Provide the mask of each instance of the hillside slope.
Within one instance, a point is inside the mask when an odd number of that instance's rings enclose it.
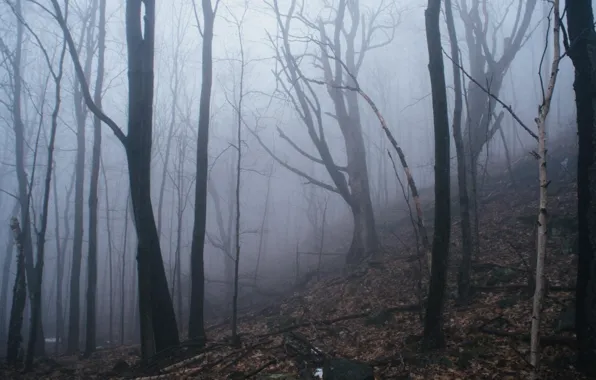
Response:
[[[392,220],[387,216],[380,229],[384,248],[381,260],[373,265],[365,265],[349,273],[311,281],[305,289],[268,308],[243,315],[241,319],[242,347],[233,348],[226,344],[230,326],[220,325],[207,329],[211,342],[205,350],[196,350],[189,346],[162,353],[149,368],[129,368],[138,358],[138,350],[130,347],[98,352],[91,359],[76,361],[73,357],[42,362],[37,373],[27,378],[117,378],[139,376],[141,372],[162,377],[144,377],[148,379],[196,378],[201,379],[297,379],[323,365],[338,364],[337,357],[352,360],[338,363],[367,372],[372,367],[376,379],[509,379],[526,378],[530,372],[528,334],[530,325],[531,297],[527,289],[527,264],[534,247],[533,232],[537,210],[536,168],[533,159],[521,159],[514,168],[515,185],[511,185],[507,173],[488,179],[486,190],[481,193],[480,251],[473,264],[475,291],[471,305],[460,307],[455,304],[455,275],[460,256],[460,235],[456,208],[454,212],[448,293],[445,314],[445,331],[448,344],[445,350],[429,353],[420,353],[418,346],[422,330],[418,293],[419,266],[411,223],[408,219]],[[574,162],[565,158],[575,156],[572,144],[551,152],[549,212],[551,216],[546,273],[549,285],[544,311],[543,334],[543,353],[544,379],[582,379],[573,369],[574,337],[569,331],[573,316],[564,310],[569,310],[575,278],[575,228],[576,192],[572,173]],[[368,379],[373,377],[351,375],[353,379]],[[431,215],[432,205],[426,205],[427,213]],[[8,378],[22,378],[13,372]],[[421,288],[427,288],[425,277]]]

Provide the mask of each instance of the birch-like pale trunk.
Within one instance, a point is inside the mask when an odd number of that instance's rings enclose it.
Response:
[[[540,367],[540,330],[541,312],[545,290],[545,280],[544,269],[546,252],[547,232],[547,188],[548,184],[546,164],[546,120],[548,116],[558,74],[560,58],[559,31],[560,27],[559,0],[554,0],[553,7],[553,18],[554,22],[553,35],[553,57],[551,68],[550,77],[543,101],[539,109],[539,115],[536,120],[538,131],[538,150],[537,154],[539,174],[539,207],[537,233],[537,254],[535,279],[536,283],[532,311],[530,353],[530,362],[533,367],[531,375],[531,379],[538,379]]]

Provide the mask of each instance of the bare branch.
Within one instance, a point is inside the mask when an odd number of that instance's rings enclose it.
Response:
[[[512,109],[511,106],[507,105],[502,101],[495,95],[488,90],[476,80],[471,76],[467,72],[463,67],[456,62],[443,50],[444,55],[455,65],[459,68],[466,77],[503,107],[503,108],[509,112],[512,117],[516,120],[523,129],[535,139],[538,140],[538,136],[532,131],[526,125]]]

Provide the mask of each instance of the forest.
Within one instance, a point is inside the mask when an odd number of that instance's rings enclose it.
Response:
[[[361,380],[396,379],[596,379],[596,31],[591,0],[0,0],[0,349],[0,379],[282,379]]]

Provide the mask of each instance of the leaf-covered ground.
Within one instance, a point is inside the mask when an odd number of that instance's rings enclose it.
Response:
[[[456,275],[460,254],[460,236],[457,207],[453,211],[452,247],[444,321],[447,346],[444,350],[427,353],[420,352],[419,344],[422,328],[418,280],[420,271],[412,227],[408,219],[386,223],[379,228],[384,247],[381,259],[345,273],[311,281],[304,291],[288,296],[283,302],[242,316],[239,328],[242,333],[242,346],[234,349],[228,344],[229,326],[222,323],[208,329],[210,342],[203,351],[192,347],[184,347],[162,354],[151,367],[144,369],[148,379],[246,379],[298,379],[299,363],[284,342],[291,330],[328,356],[355,359],[373,365],[377,379],[512,379],[527,378],[530,370],[528,333],[530,325],[531,297],[526,287],[530,255],[534,249],[533,233],[537,204],[534,178],[517,169],[517,184],[513,186],[504,179],[492,179],[490,189],[480,194],[481,203],[479,256],[474,258],[473,293],[471,304],[456,306]],[[542,329],[543,338],[542,379],[583,379],[573,368],[575,339],[568,325],[570,317],[568,313],[561,318],[561,310],[570,307],[575,279],[575,234],[574,217],[577,200],[573,177],[556,170],[550,190],[549,209],[551,217],[546,270],[549,287],[544,307]],[[140,377],[142,370],[135,367],[138,357],[138,347],[122,347],[97,353],[88,359],[80,360],[70,357],[47,359],[38,363],[35,372],[25,375],[4,369],[2,379],[100,379]]]

